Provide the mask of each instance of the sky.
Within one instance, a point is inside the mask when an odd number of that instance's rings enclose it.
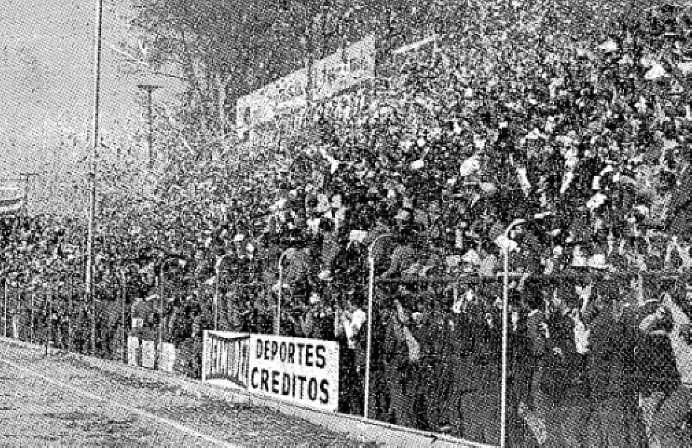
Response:
[[[59,136],[72,132],[85,137],[90,130],[93,113],[94,25],[96,14],[96,0],[2,0],[3,10],[0,16],[0,172],[0,178],[11,177],[22,171],[33,171],[41,159],[47,156],[46,147]],[[143,125],[143,109],[139,102],[137,84],[148,78],[124,74],[119,68],[123,66],[123,56],[112,49],[133,36],[127,25],[127,18],[130,13],[127,0],[104,0],[102,71],[100,123],[103,135],[129,133]],[[156,92],[155,97],[168,94]],[[168,86],[171,93],[176,86]]]

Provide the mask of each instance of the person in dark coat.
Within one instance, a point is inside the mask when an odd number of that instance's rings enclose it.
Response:
[[[552,447],[582,447],[587,443],[588,437],[584,423],[588,418],[588,384],[584,379],[582,356],[578,351],[574,335],[575,324],[572,315],[578,307],[576,300],[566,291],[562,291],[552,300],[555,310],[548,319],[546,336],[547,346],[547,355],[545,371],[542,376],[542,390],[550,399],[552,406],[546,413],[547,439],[545,446]]]
[[[467,383],[472,391],[463,396],[464,414],[464,437],[476,442],[499,445],[500,440],[500,414],[501,356],[501,314],[497,306],[498,302],[492,295],[487,298],[481,297],[479,303],[473,304],[467,309],[469,315],[468,326],[472,335],[473,347],[470,359],[470,378]]]
[[[604,282],[597,286],[595,293],[596,298],[590,311],[585,317],[590,328],[588,366],[588,375],[591,393],[592,415],[590,420],[591,438],[598,446],[619,447],[623,448],[631,446],[628,439],[623,400],[625,379],[623,375],[624,365],[623,342],[625,338],[623,327],[615,319],[612,306],[617,299],[617,292],[612,282]]]
[[[673,328],[673,320],[670,310],[661,305],[657,307],[655,311],[644,318],[639,325],[639,329],[642,335],[638,344],[636,355],[638,369],[637,372],[639,391],[642,398],[642,411],[650,446],[660,446],[660,441],[652,429],[659,407],[681,384],[680,374],[678,370],[675,356],[669,336]]]
[[[690,161],[692,158],[692,150],[688,147],[683,151],[682,160],[682,168],[677,177],[676,187],[673,191],[668,209],[667,229],[669,234],[681,237],[689,237],[692,226],[692,176],[690,170]]]
[[[510,294],[509,337],[509,351],[508,356],[510,364],[508,378],[511,392],[508,397],[507,429],[510,446],[537,446],[535,430],[531,425],[533,422],[531,412],[533,374],[537,369],[537,359],[534,355],[532,340],[528,333],[528,315],[533,306],[528,302],[535,302],[534,297],[542,304],[541,290],[531,291],[527,301],[523,296],[530,292],[524,287],[523,294],[515,290]]]
[[[464,420],[470,409],[468,405],[472,393],[475,389],[472,365],[472,356],[474,336],[470,321],[469,304],[454,303],[454,306],[448,306],[444,316],[444,326],[441,330],[443,342],[440,347],[444,360],[441,367],[440,394],[445,391],[443,409],[440,410],[439,423],[440,429],[451,433],[460,436],[464,433]],[[456,300],[463,301],[463,297]]]
[[[394,300],[394,314],[388,323],[384,346],[385,372],[389,387],[390,407],[390,414],[395,424],[411,428],[416,426],[417,418],[414,411],[414,405],[416,394],[417,379],[420,357],[420,344],[415,339],[410,328],[411,324],[411,313],[403,306],[399,300]]]
[[[345,295],[342,305],[337,307],[333,315],[329,315],[323,310],[323,320],[329,319],[332,323],[332,335],[329,340],[335,336],[339,346],[340,379],[339,394],[339,406],[343,412],[361,416],[363,412],[364,372],[364,366],[365,362],[364,351],[366,315],[360,305],[360,300],[353,289]],[[324,333],[322,339],[326,339],[328,334]]]

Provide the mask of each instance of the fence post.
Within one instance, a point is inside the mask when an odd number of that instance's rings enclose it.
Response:
[[[5,278],[3,282],[4,284],[4,305],[3,310],[4,314],[4,318],[3,322],[4,322],[3,334],[6,339],[7,337],[7,309],[8,291],[7,278]]]
[[[275,321],[274,328],[275,335],[280,336],[280,323],[281,313],[283,286],[283,261],[284,257],[288,252],[291,248],[287,249],[280,255],[278,263],[279,285],[277,296],[277,300],[276,317]]]
[[[369,404],[370,382],[371,359],[372,337],[373,304],[374,300],[375,265],[375,261],[372,253],[376,244],[380,238],[388,237],[392,237],[392,234],[382,234],[375,238],[368,249],[368,265],[369,270],[368,291],[368,300],[366,340],[366,362],[364,380],[364,399],[363,414],[364,418],[368,419]]]
[[[15,312],[15,316],[16,316],[13,320],[13,339],[15,334],[14,329],[17,328],[16,335],[16,339],[21,339],[19,333],[20,321],[22,309],[21,296],[19,278],[16,281],[16,295]]]
[[[154,369],[157,370],[159,366],[160,358],[160,353],[162,345],[163,338],[164,324],[164,315],[163,317],[164,305],[163,299],[164,289],[163,283],[164,275],[164,266],[162,263],[160,270],[158,278],[159,312],[158,332],[156,340],[156,344],[154,352],[155,357],[154,364]]]
[[[32,288],[30,300],[30,343],[32,343],[33,345],[34,339],[34,330],[35,332],[34,325],[34,294],[33,288]]]
[[[68,352],[74,352],[73,335],[72,323],[73,305],[74,283],[74,277],[72,272],[69,273],[70,284],[68,296],[68,302],[67,319],[68,329],[67,327],[68,335]]]
[[[46,322],[47,326],[46,331],[45,355],[48,356],[50,353],[50,349],[51,341],[53,336],[52,321],[52,310],[53,292],[53,288],[49,286],[49,290],[46,297],[47,301],[46,305],[47,311]]]
[[[507,385],[508,363],[508,323],[509,291],[509,248],[506,244],[503,248],[503,296],[502,319],[502,355],[501,388],[501,401],[500,410],[501,414],[500,439],[500,447],[505,448],[506,444],[506,428],[507,406]],[[523,219],[517,219],[510,224],[505,230],[504,235],[507,239],[509,233],[512,228],[525,222]]]
[[[126,305],[127,283],[126,277],[124,273],[121,276],[121,343],[122,348],[121,359],[123,363],[127,364],[127,342],[126,319]]]
[[[217,262],[215,279],[214,284],[213,307],[213,321],[214,331],[218,330],[218,319],[219,297],[219,276],[220,270]]]

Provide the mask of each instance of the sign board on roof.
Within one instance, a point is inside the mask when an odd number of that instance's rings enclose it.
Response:
[[[311,94],[313,100],[318,101],[331,97],[366,80],[373,79],[375,74],[375,37],[371,35],[360,41],[321,60],[315,62],[310,68],[310,75],[312,79]],[[236,108],[236,126],[241,134],[258,125],[272,120],[289,112],[303,109],[307,106],[308,90],[308,69],[301,69],[237,100]]]
[[[320,100],[328,98],[365,80],[373,79],[375,74],[375,43],[374,34],[360,41],[321,60],[315,62],[311,68],[313,87],[312,91],[314,100]]]
[[[4,215],[15,214],[21,210],[23,201],[23,192],[21,188],[17,186],[0,186],[0,216]]]
[[[305,107],[307,100],[307,87],[308,81],[306,69],[302,69],[265,86],[250,94],[238,99],[236,106],[236,120],[238,129],[246,129],[271,120],[276,116],[294,109]]]

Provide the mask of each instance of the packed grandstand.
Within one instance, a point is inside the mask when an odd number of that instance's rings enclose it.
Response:
[[[120,359],[125,348],[124,333],[154,340],[158,335],[178,348],[176,370],[196,378],[201,375],[201,330],[212,329],[283,335],[339,341],[339,411],[362,415],[367,346],[368,250],[372,244],[375,274],[368,417],[422,430],[447,433],[476,442],[499,444],[502,340],[502,254],[507,249],[512,274],[508,347],[507,444],[514,446],[690,446],[685,410],[672,404],[682,383],[692,382],[688,355],[692,255],[689,163],[692,159],[690,77],[692,70],[692,17],[685,7],[657,7],[610,14],[611,25],[598,32],[558,8],[525,9],[520,2],[500,2],[495,6],[469,8],[455,33],[438,29],[434,37],[377,63],[377,78],[333,98],[306,106],[299,128],[286,131],[275,147],[257,146],[257,134],[278,135],[267,128],[228,142],[221,156],[203,160],[173,149],[157,188],[160,202],[150,204],[111,202],[102,204],[95,247],[96,354]],[[2,247],[7,334],[88,353],[91,309],[84,299],[85,224],[82,219],[45,214],[25,215],[3,221]],[[660,339],[660,329],[671,329],[668,342]],[[173,260],[160,277],[163,259]],[[574,22],[574,29],[557,25]],[[505,231],[518,218],[523,222]]]

